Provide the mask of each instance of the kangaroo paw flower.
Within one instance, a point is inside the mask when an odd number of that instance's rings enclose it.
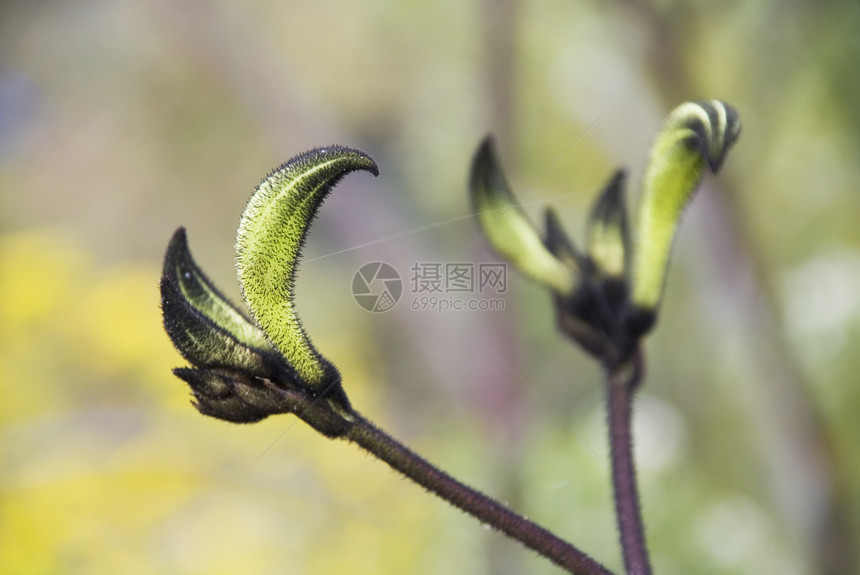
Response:
[[[628,270],[628,260],[630,256],[630,239],[624,187],[626,175],[623,170],[618,170],[598,198],[593,207],[588,220],[586,239],[587,252],[596,274],[605,279],[622,283],[626,281]]]
[[[682,104],[670,114],[652,149],[644,180],[644,190],[639,210],[636,241],[632,243],[625,196],[626,172],[617,170],[594,203],[587,222],[585,253],[579,252],[564,231],[554,210],[547,209],[545,217],[545,235],[542,239],[518,205],[499,166],[490,138],[482,142],[473,161],[470,182],[470,199],[480,228],[493,248],[527,276],[543,284],[553,292],[559,328],[591,354],[601,358],[608,365],[620,365],[635,352],[639,339],[653,326],[662,296],[671,247],[682,212],[697,187],[706,168],[713,172],[719,170],[741,131],[740,119],[733,107],[716,100]]]
[[[712,173],[719,170],[728,152],[740,135],[741,125],[736,109],[718,100],[683,103],[670,114],[652,149],[644,178],[643,193],[637,219],[637,236],[633,272],[631,301],[633,308],[630,320],[632,331],[642,334],[654,324],[662,297],[671,248],[682,213],[698,186],[706,166]]]
[[[555,297],[557,322],[560,330],[578,343],[587,352],[597,357],[604,357],[613,344],[619,331],[618,316],[627,295],[626,277],[628,268],[627,261],[630,248],[624,189],[625,177],[623,170],[618,170],[594,203],[587,223],[586,246],[587,251],[585,255],[578,253],[564,232],[554,210],[548,209],[546,213],[546,232],[545,243],[550,251],[563,261],[574,261],[582,271],[577,289],[570,295]]]
[[[187,361],[199,368],[226,368],[238,370],[260,377],[272,377],[277,373],[288,368],[269,344],[261,331],[255,326],[237,309],[224,298],[195,263],[188,248],[185,230],[180,227],[175,233],[167,249],[161,283],[161,296],[164,326],[174,345]]]
[[[377,173],[375,162],[361,152],[341,147],[314,149],[285,163],[262,182],[247,205],[241,221],[237,242],[239,279],[254,322],[223,296],[194,261],[189,250],[184,228],[177,229],[166,251],[161,286],[161,295],[164,327],[176,348],[193,367],[174,369],[174,373],[190,385],[199,411],[206,415],[238,423],[255,422],[275,413],[295,413],[327,437],[342,436],[352,413],[337,370],[315,350],[299,322],[292,301],[296,265],[309,225],[324,197],[345,174],[361,169]]]
[[[295,157],[271,173],[258,187],[250,199],[241,218],[236,242],[238,275],[243,294],[253,317],[275,349],[282,355],[304,383],[316,393],[323,394],[340,385],[340,377],[335,367],[318,352],[305,332],[294,309],[293,294],[297,262],[310,225],[321,203],[337,182],[350,171],[363,170],[378,174],[377,166],[370,157],[357,150],[338,146],[312,150]]]
[[[573,260],[563,262],[547,248],[538,232],[518,204],[501,170],[495,153],[492,139],[488,137],[481,144],[472,163],[469,187],[473,213],[477,216],[479,225],[491,247],[520,270],[523,274],[561,294],[571,294],[576,286],[578,270]]]

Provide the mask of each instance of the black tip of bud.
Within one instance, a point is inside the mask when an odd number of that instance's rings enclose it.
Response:
[[[625,322],[629,335],[635,338],[640,337],[650,331],[655,326],[657,318],[657,314],[655,310],[648,309],[637,306],[633,306],[628,313]]]

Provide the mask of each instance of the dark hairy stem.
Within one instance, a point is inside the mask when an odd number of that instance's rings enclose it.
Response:
[[[544,528],[515,513],[501,503],[449,476],[356,413],[352,413],[354,419],[344,437],[387,463],[394,469],[446,501],[540,554],[571,573],[581,575],[613,575],[610,571],[581,551]]]
[[[630,575],[651,575],[651,570],[639,499],[633,453],[631,430],[632,414],[632,403],[635,390],[642,377],[642,365],[641,354],[637,352],[634,359],[625,364],[607,369],[607,404],[609,424],[612,478],[617,520],[626,573]]]

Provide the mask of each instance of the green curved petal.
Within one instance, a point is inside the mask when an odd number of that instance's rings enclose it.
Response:
[[[739,137],[741,126],[737,112],[730,106],[717,100],[684,103],[671,112],[652,149],[643,184],[643,194],[638,214],[637,238],[634,259],[632,302],[646,318],[644,324],[652,323],[662,297],[672,243],[683,211],[698,186],[706,166],[714,173],[720,168],[728,151]]]
[[[623,279],[627,274],[630,245],[629,230],[624,189],[626,175],[623,170],[618,170],[597,199],[589,216],[586,235],[588,255],[601,275],[613,279]]]
[[[518,204],[501,170],[495,153],[492,139],[488,137],[480,145],[472,164],[469,189],[473,213],[478,217],[479,226],[494,250],[514,265],[527,276],[561,294],[571,294],[576,285],[578,269],[564,264],[548,250],[538,232]]]
[[[260,184],[250,199],[241,218],[236,242],[237,254],[237,271],[244,296],[252,315],[269,340],[307,385],[318,390],[323,387],[334,369],[315,349],[300,323],[293,306],[293,293],[296,265],[310,224],[323,200],[337,182],[347,173],[358,170],[365,170],[377,175],[378,168],[371,158],[358,150],[337,146],[312,150],[293,158],[278,168]]]

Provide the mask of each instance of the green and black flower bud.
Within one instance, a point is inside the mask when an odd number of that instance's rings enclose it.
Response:
[[[593,274],[610,289],[618,293],[613,299],[619,299],[625,295],[629,270],[630,248],[630,235],[625,197],[625,170],[618,170],[594,203],[587,223],[586,240],[587,254],[592,267]]]
[[[570,294],[576,289],[579,272],[575,260],[562,261],[546,247],[543,240],[516,200],[499,165],[492,138],[487,137],[481,144],[473,160],[469,186],[472,209],[481,230],[492,248],[511,263],[525,275],[557,293]]]
[[[682,104],[671,113],[653,148],[644,180],[644,191],[638,214],[636,241],[632,242],[625,197],[625,172],[618,169],[597,199],[588,219],[584,254],[578,251],[563,229],[555,212],[550,207],[546,212],[546,235],[541,238],[518,204],[502,172],[489,137],[481,143],[473,161],[469,187],[472,207],[480,228],[492,248],[526,276],[544,285],[554,294],[559,328],[589,352],[607,362],[623,361],[635,349],[636,343],[654,324],[661,300],[672,242],[683,210],[698,185],[705,167],[717,172],[740,133],[740,123],[736,110],[719,100]]]
[[[223,296],[192,259],[183,227],[176,231],[167,249],[161,283],[161,296],[164,326],[175,347],[193,367],[176,369],[174,373],[189,384],[200,413],[233,422],[254,422],[276,413],[296,413],[326,435],[335,435],[340,432],[337,422],[349,417],[350,407],[338,370],[315,349],[300,323],[292,303],[296,265],[308,228],[324,198],[345,174],[357,170],[378,171],[371,158],[356,150],[336,146],[312,150],[285,163],[263,181],[252,196],[241,219],[237,241],[237,267],[243,294],[254,319],[249,318]]]
[[[684,103],[670,113],[652,148],[643,183],[643,191],[638,212],[632,283],[630,326],[635,333],[644,333],[651,329],[655,321],[663,295],[672,245],[684,210],[698,187],[706,167],[714,173],[720,169],[728,152],[741,134],[741,124],[738,114],[734,108],[718,100]]]

